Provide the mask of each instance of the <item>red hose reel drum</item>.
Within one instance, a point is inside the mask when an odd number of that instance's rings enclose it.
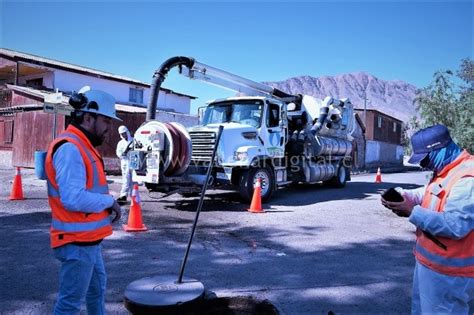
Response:
[[[188,132],[183,125],[175,122],[164,123],[156,121],[150,121],[140,127],[135,134],[135,139],[144,145],[145,148],[150,148],[147,150],[151,150],[153,146],[153,139],[152,135],[163,134],[164,145],[162,147],[161,151],[163,174],[168,177],[181,175],[185,172],[189,165],[191,160],[192,146],[191,139]]]
[[[184,126],[174,122],[169,123],[164,124],[168,129],[172,139],[169,139],[170,146],[173,146],[173,154],[169,156],[170,159],[168,168],[163,171],[166,176],[175,176],[180,175],[186,170],[189,165],[191,154],[191,142],[190,137]]]

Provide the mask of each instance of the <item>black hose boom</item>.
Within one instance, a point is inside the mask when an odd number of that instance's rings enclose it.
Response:
[[[168,59],[155,71],[151,87],[151,91],[150,100],[149,104],[147,108],[146,121],[154,120],[156,116],[156,112],[158,101],[159,91],[162,83],[166,77],[168,73],[173,67],[183,65],[191,69],[195,61],[193,58],[186,57],[182,56],[177,56]]]

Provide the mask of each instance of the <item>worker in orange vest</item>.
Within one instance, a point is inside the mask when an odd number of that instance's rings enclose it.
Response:
[[[110,193],[105,175],[103,161],[96,147],[102,144],[111,125],[112,119],[117,119],[115,112],[115,99],[109,94],[86,87],[72,95],[69,102],[75,109],[71,116],[71,124],[49,146],[45,163],[48,187],[48,198],[52,213],[52,222],[50,230],[51,245],[57,259],[61,262],[59,292],[53,314],[79,314],[81,303],[85,300],[89,314],[105,314],[105,300],[106,276],[101,249],[101,243],[104,238],[112,234],[112,223],[121,218],[121,208]],[[113,213],[113,220],[108,216]]]
[[[417,227],[417,238],[414,250],[416,265],[414,273],[412,299],[412,314],[472,314],[473,310],[469,311],[469,305],[474,299],[474,157],[453,142],[446,127],[441,124],[421,130],[414,134],[411,140],[413,152],[409,162],[433,171],[433,177],[427,186],[412,190],[397,189],[405,199],[400,202],[391,202],[382,198],[382,204],[398,215],[409,217],[409,221]]]

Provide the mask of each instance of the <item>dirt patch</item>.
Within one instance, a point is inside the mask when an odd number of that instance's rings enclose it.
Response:
[[[149,308],[144,306],[132,305],[129,303],[125,302],[126,308],[134,314],[140,315],[149,314],[172,314],[195,315],[262,315],[278,315],[279,313],[278,309],[268,300],[258,300],[252,297],[244,296],[238,296],[236,297],[225,297],[205,298],[199,301],[171,307],[164,309]]]

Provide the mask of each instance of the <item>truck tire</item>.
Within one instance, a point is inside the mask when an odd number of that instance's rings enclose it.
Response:
[[[257,178],[261,178],[261,183],[262,193],[261,198],[263,203],[269,201],[275,189],[275,184],[274,180],[273,173],[269,167],[263,168],[252,168],[248,170],[243,172],[240,179],[239,187],[239,191],[241,195],[246,201],[250,201],[252,199],[254,188]]]
[[[327,181],[323,182],[324,185],[335,188],[341,188],[345,187],[349,174],[349,169],[343,165],[341,164],[338,168],[336,176]]]

